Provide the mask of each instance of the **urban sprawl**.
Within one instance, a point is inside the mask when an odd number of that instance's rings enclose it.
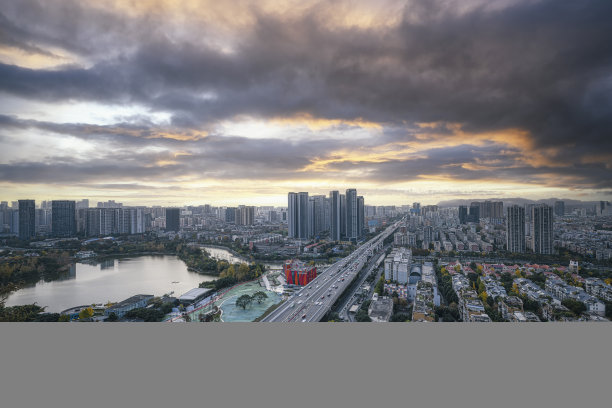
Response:
[[[91,207],[89,201],[54,200],[38,203],[29,199],[0,203],[0,282],[4,296],[24,286],[19,276],[34,276],[34,280],[54,276],[49,268],[126,252],[130,247],[176,254],[195,272],[216,274],[218,279],[175,298],[167,294],[136,294],[128,299],[104,305],[78,305],[54,315],[32,307],[30,314],[0,304],[3,320],[17,319],[60,321],[222,321],[221,302],[245,285],[260,285],[261,290],[235,300],[244,310],[274,291],[280,300],[256,320],[267,321],[434,322],[473,322],[608,321],[612,316],[612,207],[609,202],[569,204],[561,200],[521,203],[486,200],[451,206],[426,205],[372,206],[354,188],[318,196],[303,192],[288,192],[287,206],[217,206],[205,205],[178,207],[130,206],[110,200]],[[204,244],[221,246],[246,260],[242,268],[210,258],[206,252],[192,249]],[[31,271],[34,258],[46,259],[47,268],[38,274]],[[266,269],[259,264],[267,260],[280,263],[278,270]]]

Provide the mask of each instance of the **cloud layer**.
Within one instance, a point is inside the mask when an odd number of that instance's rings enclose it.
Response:
[[[612,27],[612,3],[601,1],[568,2],[552,0],[446,2],[281,2],[148,2],[126,8],[122,3],[27,1],[0,1],[0,183],[8,200],[44,185],[62,185],[66,195],[121,193],[127,200],[141,196],[144,191],[166,188],[172,198],[185,201],[205,185],[204,200],[233,185],[231,195],[282,197],[286,191],[306,188],[323,189],[338,183],[359,187],[381,197],[380,201],[393,202],[396,191],[433,191],[441,198],[447,198],[460,184],[471,190],[511,194],[555,191],[576,197],[604,198],[612,188]]]

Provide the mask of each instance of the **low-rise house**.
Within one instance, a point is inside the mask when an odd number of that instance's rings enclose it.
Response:
[[[612,302],[612,285],[607,284],[599,278],[586,278],[584,282],[585,287],[585,291],[589,294],[597,297],[603,300],[608,302]]]
[[[118,303],[106,309],[104,313],[107,316],[114,312],[117,317],[121,318],[129,311],[134,309],[141,308],[145,307],[150,299],[154,297],[153,295],[139,294],[133,296]]]
[[[500,300],[498,308],[501,315],[505,320],[510,320],[509,316],[515,312],[523,313],[523,301],[519,297],[513,296],[509,296],[501,300]]]

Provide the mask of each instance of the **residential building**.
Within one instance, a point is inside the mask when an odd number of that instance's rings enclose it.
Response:
[[[307,192],[301,192],[297,193],[291,192],[288,195],[288,234],[289,238],[308,239],[308,207],[309,201]]]
[[[18,200],[19,216],[19,238],[23,240],[28,240],[35,237],[36,233],[35,218],[35,200],[27,200]]]
[[[513,296],[510,296],[500,299],[498,306],[499,311],[504,320],[510,320],[509,316],[516,312],[523,313],[523,301],[519,297]]]
[[[52,200],[52,226],[51,230],[54,237],[71,237],[76,235],[76,205],[75,201],[61,200]]]
[[[556,201],[554,204],[554,212],[555,216],[562,217],[564,216],[565,212],[565,202],[563,201]]]
[[[533,206],[532,212],[533,232],[533,245],[532,249],[534,253],[543,254],[553,254],[553,243],[554,239],[553,230],[553,208],[544,204]]]
[[[165,226],[166,231],[173,231],[178,232],[180,229],[180,208],[166,208],[165,212],[166,224],[166,228]]]
[[[341,231],[341,225],[342,213],[341,208],[340,195],[339,191],[330,191],[329,195],[330,215],[330,239],[334,241],[340,241],[342,236]]]
[[[508,252],[521,253],[525,253],[525,211],[523,207],[517,205],[513,205],[507,208],[506,226],[507,248]]]

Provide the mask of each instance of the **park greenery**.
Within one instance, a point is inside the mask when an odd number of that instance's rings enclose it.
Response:
[[[42,251],[41,254],[31,254],[23,252],[16,252],[8,256],[3,257],[0,261],[0,290],[3,288],[11,288],[10,284],[22,285],[35,283],[40,280],[49,281],[56,279],[68,272],[72,261],[68,252],[64,251]]]
[[[239,297],[236,301],[236,306],[243,308],[241,309],[245,309],[248,307],[254,302],[261,304],[264,300],[268,298],[267,294],[262,291],[258,291],[252,295],[244,294]]]
[[[263,275],[265,271],[265,265],[259,264],[249,264],[243,263],[231,264],[226,261],[222,260],[217,262],[217,270],[220,270],[219,279],[200,283],[199,287],[204,288],[211,288],[217,291],[221,289],[235,285],[238,283],[256,279]]]

